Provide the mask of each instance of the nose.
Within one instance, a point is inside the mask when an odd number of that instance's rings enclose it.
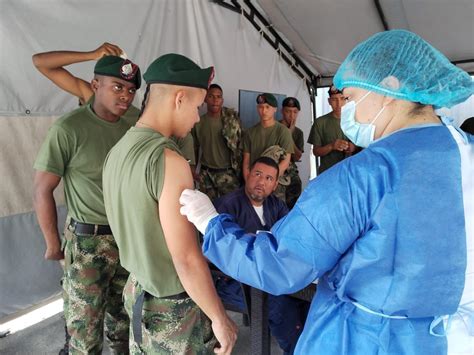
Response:
[[[125,102],[129,102],[129,101],[133,100],[134,94],[130,93],[128,90],[124,90],[121,95],[120,98],[121,100]]]

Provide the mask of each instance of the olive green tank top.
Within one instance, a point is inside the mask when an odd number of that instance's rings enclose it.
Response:
[[[168,148],[179,152],[177,145],[172,141],[152,129],[132,127],[112,149],[106,159],[103,172],[104,201],[109,223],[118,246],[122,266],[135,276],[137,280],[147,292],[157,297],[164,297],[180,293],[184,291],[176,271],[164,237],[159,214],[158,205],[164,181],[164,149]]]

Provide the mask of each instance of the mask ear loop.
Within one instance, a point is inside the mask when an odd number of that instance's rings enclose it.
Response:
[[[374,124],[376,121],[378,119],[385,109],[386,106],[383,106],[382,108],[372,121],[371,123],[370,121],[370,124]]]
[[[355,101],[355,105],[356,105],[362,102],[365,98],[371,94],[371,91],[368,91],[361,99],[356,102]]]

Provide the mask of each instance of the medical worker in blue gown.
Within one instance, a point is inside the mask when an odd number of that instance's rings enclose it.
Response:
[[[318,288],[303,332],[296,347],[296,354],[444,354],[448,352],[472,354],[474,347],[474,249],[474,138],[459,131],[444,118],[440,120],[434,112],[435,108],[450,107],[472,96],[474,86],[469,75],[453,65],[439,52],[415,34],[400,29],[377,34],[357,46],[341,65],[334,79],[334,84],[348,99],[341,116],[341,128],[356,146],[368,147],[355,156],[342,161],[309,183],[293,210],[269,231],[247,236],[229,215],[217,215],[209,200],[197,191],[185,190],[181,197],[182,211],[204,234],[203,253],[225,273],[245,283],[274,294],[287,294],[302,289],[319,277]]]

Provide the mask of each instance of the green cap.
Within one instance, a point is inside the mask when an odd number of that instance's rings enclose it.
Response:
[[[144,78],[147,84],[159,83],[183,86],[202,88],[207,90],[214,76],[214,67],[202,68],[188,58],[182,55],[173,53],[169,53],[160,57],[150,64],[144,75]]]
[[[256,100],[257,104],[264,104],[266,103],[273,107],[277,108],[278,106],[277,100],[276,100],[275,96],[269,93],[263,93],[259,95],[258,95]]]
[[[100,75],[115,77],[135,84],[137,90],[139,89],[141,84],[141,75],[139,67],[128,59],[124,59],[118,56],[108,55],[110,56],[105,56],[98,60],[94,68],[94,73]]]
[[[288,97],[284,99],[282,103],[282,107],[289,107],[291,108],[296,107],[299,111],[300,109],[300,104],[298,100],[296,98],[292,97]]]

